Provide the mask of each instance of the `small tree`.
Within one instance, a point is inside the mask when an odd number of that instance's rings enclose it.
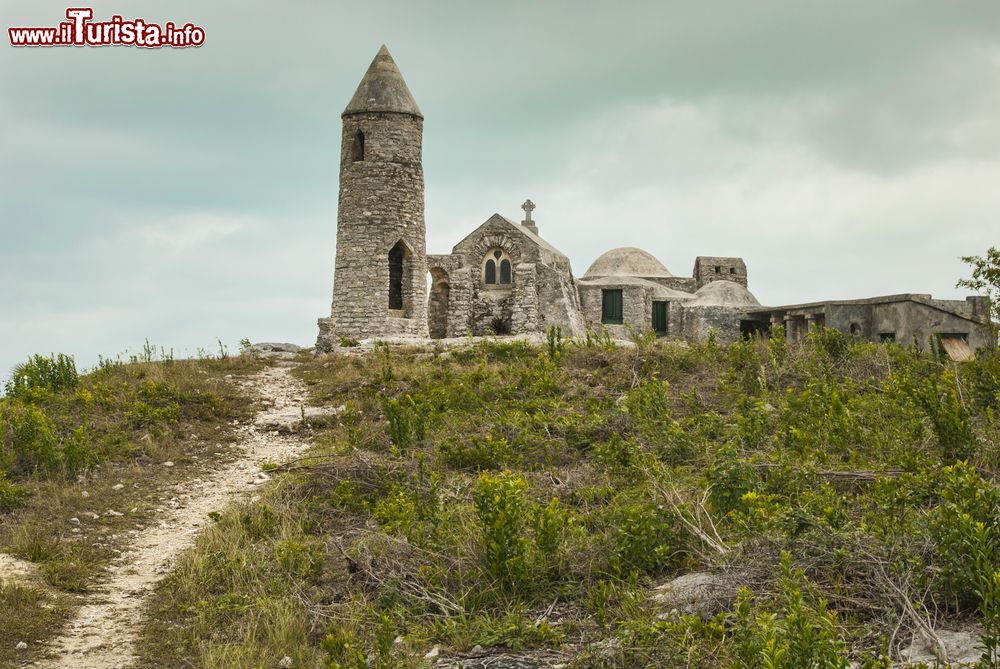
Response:
[[[1000,321],[1000,249],[992,247],[987,250],[985,257],[975,256],[965,256],[960,259],[972,267],[971,278],[958,280],[957,287],[968,288],[988,297],[991,303],[990,314],[993,327],[993,341],[996,341],[998,330],[998,321]]]

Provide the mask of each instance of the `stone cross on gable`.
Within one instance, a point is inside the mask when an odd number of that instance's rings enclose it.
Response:
[[[523,203],[521,208],[525,211],[525,218],[523,222],[528,223],[532,222],[531,213],[537,207],[529,198]]]
[[[529,199],[523,203],[522,208],[525,213],[525,218],[521,223],[522,226],[537,235],[538,233],[538,229],[536,224],[531,215],[533,210],[535,209],[535,204]]]

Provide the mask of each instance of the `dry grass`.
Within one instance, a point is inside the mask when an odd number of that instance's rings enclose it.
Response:
[[[233,421],[247,420],[255,409],[233,381],[254,372],[265,363],[247,357],[222,360],[151,362],[111,365],[82,377],[75,392],[62,393],[41,400],[39,405],[60,429],[72,430],[85,420],[92,450],[85,465],[73,472],[37,472],[14,479],[28,494],[22,507],[0,516],[0,551],[36,563],[50,592],[29,596],[15,587],[0,592],[0,608],[4,613],[34,606],[29,650],[16,652],[20,663],[39,656],[39,644],[57,634],[64,619],[80,602],[69,594],[85,593],[101,581],[104,566],[125,548],[129,531],[152,522],[167,498],[167,490],[227,457]],[[176,419],[134,418],[143,387],[161,389],[178,411]],[[25,633],[21,626],[0,625],[0,665]],[[85,408],[79,399],[83,391],[98,399]]]
[[[413,666],[436,644],[448,655],[468,654],[477,645],[501,652],[532,650],[575,662],[574,667],[738,666],[768,634],[797,658],[795,631],[781,627],[789,616],[824,631],[812,645],[841,657],[829,666],[843,667],[848,656],[878,666],[876,657],[905,644],[916,624],[901,602],[891,599],[878,567],[891,566],[909,601],[939,611],[943,620],[967,620],[975,611],[946,603],[938,580],[946,538],[934,534],[928,520],[943,507],[940,440],[912,397],[913,389],[947,369],[938,359],[897,348],[852,344],[827,336],[796,347],[768,341],[727,347],[642,341],[630,349],[567,347],[557,355],[517,343],[484,344],[446,353],[407,349],[307,360],[295,373],[309,386],[313,404],[348,407],[335,422],[316,426],[313,449],[255,502],[227,510],[158,592],[143,645],[145,666],[273,666],[287,654],[297,666],[358,666],[358,651],[372,667]],[[692,571],[712,571],[752,590],[743,619],[730,610],[716,619],[664,614],[648,600],[651,586]],[[986,360],[960,369],[963,384],[980,383],[984,404],[966,404],[976,441],[972,459],[986,470],[997,457],[996,401],[996,361]]]

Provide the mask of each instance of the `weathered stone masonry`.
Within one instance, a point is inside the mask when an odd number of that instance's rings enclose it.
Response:
[[[398,335],[428,336],[426,292],[426,252],[424,210],[424,186],[422,164],[422,116],[384,46],[379,52],[343,116],[334,288],[330,319],[321,319],[319,345],[327,350],[343,338],[359,339],[377,336]],[[390,259],[402,257],[402,276],[396,278],[397,300],[392,299]]]
[[[872,341],[892,340],[926,346],[930,336],[939,336],[953,357],[969,356],[972,349],[989,343],[988,306],[981,297],[963,301],[933,300],[927,295],[907,295],[763,308],[749,291],[746,264],[738,257],[698,256],[691,277],[674,276],[652,254],[637,248],[615,248],[598,257],[579,281],[574,278],[569,259],[540,236],[530,199],[524,203],[525,218],[520,224],[495,213],[454,246],[450,254],[426,255],[422,153],[423,116],[384,45],[376,56],[343,114],[337,242],[331,317],[319,319],[318,353],[334,349],[342,340],[404,336],[441,338],[506,333],[542,332],[557,325],[566,337],[603,329],[620,338],[653,330],[662,335],[698,340],[713,336],[725,342],[783,325],[788,339],[801,339],[815,326],[826,325]]]

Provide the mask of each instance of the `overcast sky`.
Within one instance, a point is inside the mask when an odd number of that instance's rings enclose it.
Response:
[[[764,305],[917,291],[951,298],[966,267],[957,258],[1000,244],[1000,2],[826,1],[481,2],[197,1],[93,3],[97,20],[116,13],[162,23],[191,21],[206,28],[206,44],[198,49],[77,48],[13,49],[7,41],[6,27],[57,25],[67,5],[48,0],[0,0],[3,34],[0,46],[0,377],[32,352],[67,352],[87,367],[103,356],[139,350],[145,338],[182,356],[242,339],[314,342],[317,317],[329,315],[336,228],[340,115],[381,43],[387,44],[425,116],[424,155],[428,252],[444,252],[495,211],[520,221],[520,202],[532,198],[541,235],[569,256],[578,277],[603,250],[636,245],[658,256],[674,274],[689,275],[696,255],[737,255],[746,258],[751,290]]]

